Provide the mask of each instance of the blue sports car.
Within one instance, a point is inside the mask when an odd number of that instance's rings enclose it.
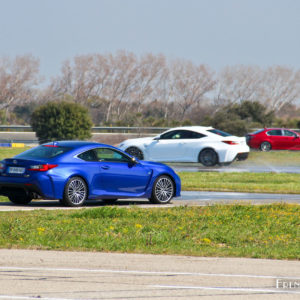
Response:
[[[14,204],[27,204],[33,199],[39,198],[48,199],[59,199],[65,206],[82,206],[87,199],[101,199],[108,202],[113,202],[120,198],[147,198],[153,203],[165,204],[169,202],[174,197],[180,196],[181,186],[180,178],[170,167],[159,163],[140,161],[119,149],[108,145],[98,143],[79,141],[59,141],[44,144],[28,150],[12,158],[5,159],[0,162],[0,195],[7,196]]]

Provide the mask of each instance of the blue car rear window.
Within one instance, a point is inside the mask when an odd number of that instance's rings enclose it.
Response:
[[[68,147],[56,146],[52,146],[42,145],[26,151],[16,156],[19,158],[27,159],[28,158],[32,159],[33,158],[53,158],[67,152],[73,148]]]

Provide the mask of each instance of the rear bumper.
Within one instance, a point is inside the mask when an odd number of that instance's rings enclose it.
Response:
[[[15,194],[22,191],[24,192],[24,191],[28,194],[36,194],[42,197],[45,197],[39,187],[33,184],[27,183],[17,183],[1,182],[0,185],[0,195],[6,196],[8,197],[13,194]]]
[[[55,199],[53,185],[49,176],[42,174],[31,178],[3,176],[0,176],[0,195],[8,196],[14,193],[23,192],[34,194],[33,195],[36,199],[37,195],[45,199]]]
[[[249,152],[245,152],[243,153],[238,153],[236,157],[236,160],[240,161],[245,160],[248,158],[249,154]]]

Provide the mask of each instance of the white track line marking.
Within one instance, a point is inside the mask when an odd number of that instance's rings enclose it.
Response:
[[[21,271],[49,271],[72,272],[103,273],[111,273],[130,274],[153,275],[179,275],[185,276],[183,275],[194,276],[202,276],[225,277],[237,277],[254,278],[277,279],[289,279],[300,280],[300,277],[289,276],[285,276],[277,275],[279,276],[268,275],[264,275],[242,274],[233,274],[213,273],[209,273],[187,272],[178,272],[156,271],[149,271],[127,270],[121,270],[99,269],[90,269],[68,268],[53,268],[31,267],[21,267],[1,266],[0,271],[10,270]]]
[[[254,292],[273,293],[283,293],[296,294],[300,294],[300,291],[285,290],[275,289],[265,289],[259,288],[261,289],[253,288],[245,288],[225,287],[215,287],[195,286],[186,286],[166,285],[153,285],[151,286],[157,288],[186,289],[194,289],[213,290],[231,291],[235,291]]]
[[[0,295],[0,299],[4,299],[23,300],[33,300],[31,299],[40,300],[74,300],[70,298],[51,298],[45,297],[47,298],[41,297],[35,296],[37,297],[31,296],[21,296],[5,295]]]

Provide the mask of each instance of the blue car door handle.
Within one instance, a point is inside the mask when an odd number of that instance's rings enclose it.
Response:
[[[109,166],[105,165],[106,166],[101,166],[101,168],[106,170],[110,168]]]

